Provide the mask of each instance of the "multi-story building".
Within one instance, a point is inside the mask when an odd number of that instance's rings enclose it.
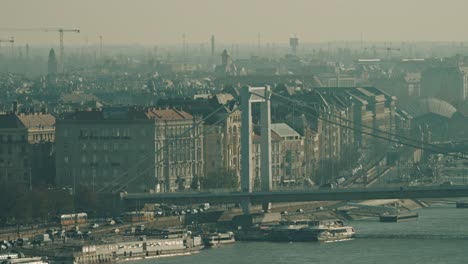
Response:
[[[285,180],[283,176],[282,160],[283,160],[282,154],[281,143],[282,138],[273,131],[271,131],[271,168],[272,187],[277,188],[283,184]],[[253,168],[252,166],[253,184],[254,188],[259,190],[261,187],[261,146],[260,148],[261,140],[261,135],[257,134],[253,134],[252,139],[253,146],[252,151],[252,160]]]
[[[436,97],[451,102],[463,100],[466,100],[468,93],[468,85],[465,85],[464,81],[465,79],[465,73],[463,69],[457,66],[438,66],[436,67],[431,67],[427,69],[422,72],[421,81],[421,95],[427,97]]]
[[[45,113],[18,113],[16,104],[13,111],[15,112],[0,115],[0,182],[5,183],[22,183],[31,187],[36,184],[43,184],[52,183],[48,177],[54,173],[54,168],[53,164],[54,156],[53,144],[55,137],[55,119],[52,115]]]
[[[240,139],[241,117],[241,112],[237,109],[237,105],[233,103],[233,96],[229,94],[217,94],[211,101],[213,111],[216,111],[220,106],[223,109],[215,115],[212,120],[208,120],[206,125],[205,146],[205,150],[206,172],[208,175],[218,173],[225,171],[229,171],[238,177],[240,177]]]
[[[204,176],[204,157],[203,153],[204,141],[203,124],[201,120],[184,111],[172,109],[159,110],[157,109],[148,109],[145,114],[153,122],[154,130],[153,134],[155,150],[155,176],[157,180],[157,191],[170,191],[181,190],[191,188],[198,188],[200,178]]]
[[[272,184],[273,188],[279,188],[283,186],[301,184],[305,181],[304,146],[304,138],[293,129],[284,123],[279,123],[277,124],[271,124],[271,156],[272,178]],[[253,136],[253,163],[254,186],[259,187],[261,179],[261,135],[255,134]]]
[[[204,126],[204,167],[205,176],[210,178],[215,181],[217,177],[221,174],[231,175],[237,178],[232,180],[240,183],[240,141],[241,113],[238,109],[238,104],[232,94],[224,93],[219,93],[209,97],[201,99],[179,100],[173,99],[165,100],[161,100],[157,103],[162,107],[171,107],[180,108],[202,117],[205,119]]]
[[[56,147],[57,151],[56,166],[57,182],[59,186],[70,186],[75,188],[79,185],[85,185],[97,191],[125,190],[138,191],[152,190],[161,191],[171,191],[182,188],[188,188],[194,176],[202,175],[203,166],[202,143],[204,138],[198,137],[203,125],[195,126],[196,119],[188,113],[172,109],[161,110],[155,109],[105,108],[99,110],[85,111],[78,111],[67,115],[57,122],[57,134]]]
[[[296,183],[303,182],[305,176],[304,171],[304,138],[297,132],[285,123],[278,123],[276,124],[271,124],[271,130],[277,135],[281,138],[280,145],[280,162],[282,170],[282,174],[281,176],[284,182],[290,181]]]

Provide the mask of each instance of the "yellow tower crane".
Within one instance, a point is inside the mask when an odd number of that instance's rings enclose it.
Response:
[[[69,32],[80,33],[80,29],[75,29],[55,28],[0,28],[0,30],[5,31],[31,31],[52,32],[59,32],[60,50],[60,54],[59,61],[60,69],[63,73],[64,52],[64,34],[65,32]]]

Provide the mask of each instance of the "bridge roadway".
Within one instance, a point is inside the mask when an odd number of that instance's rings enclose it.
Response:
[[[442,186],[386,187],[360,188],[341,188],[325,190],[319,189],[313,189],[289,191],[254,192],[250,193],[240,192],[185,192],[163,193],[122,193],[121,198],[126,205],[131,206],[138,204],[142,205],[146,203],[188,204],[205,203],[239,203],[243,201],[250,201],[251,203],[280,202],[319,201],[330,201],[337,200],[342,201],[361,200],[384,199],[431,198],[468,197],[468,185],[460,185],[458,186]]]

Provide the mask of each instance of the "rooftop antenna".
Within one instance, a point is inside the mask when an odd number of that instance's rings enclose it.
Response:
[[[260,55],[261,47],[261,35],[259,31],[258,36],[258,55]]]
[[[185,48],[186,43],[184,42],[186,41],[185,38],[186,38],[185,34],[186,33],[182,34],[182,56],[184,59],[185,61],[185,54],[186,56],[185,51],[186,51]]]
[[[295,55],[297,54],[297,48],[299,44],[299,40],[297,36],[295,34],[295,36],[289,39],[289,43],[291,48],[292,53]]]
[[[30,47],[28,43],[26,45],[26,59],[30,59],[29,58]]]
[[[215,37],[213,34],[211,37],[211,56],[214,57],[215,55]]]
[[[360,47],[362,53],[363,50],[363,34],[361,31],[360,36]]]
[[[99,35],[100,43],[100,56],[102,59],[103,53],[102,54],[103,41],[102,43],[103,36],[101,35]]]

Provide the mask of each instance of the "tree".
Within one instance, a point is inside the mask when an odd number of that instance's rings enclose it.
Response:
[[[235,172],[231,170],[221,170],[217,173],[212,173],[208,175],[204,178],[202,180],[201,188],[206,189],[236,189],[239,187],[239,183],[238,178]]]

